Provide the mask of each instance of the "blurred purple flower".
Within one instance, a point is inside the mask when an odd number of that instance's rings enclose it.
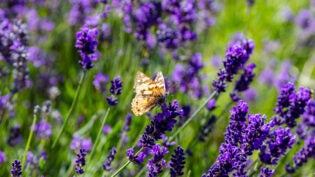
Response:
[[[39,138],[47,139],[51,137],[52,133],[52,128],[49,122],[45,121],[46,120],[41,120],[41,121],[35,124],[34,128],[33,132],[34,131]]]
[[[252,102],[256,101],[257,97],[257,93],[258,94],[256,90],[257,89],[251,88],[250,88],[246,90],[243,94],[244,101],[254,103]]]
[[[101,73],[96,74],[94,77],[93,84],[97,90],[98,90],[102,93],[104,94],[106,91],[106,86],[109,81],[109,77],[106,75],[100,72]]]
[[[90,151],[92,148],[92,142],[91,138],[85,139],[82,138],[78,136],[74,136],[70,145],[70,149],[75,150],[83,149],[87,151]]]
[[[2,163],[7,161],[7,159],[5,153],[2,151],[0,151],[0,164],[2,164]]]
[[[112,132],[112,129],[110,125],[104,125],[103,129],[103,133],[106,135]]]
[[[10,146],[15,146],[22,143],[23,139],[22,135],[21,134],[20,126],[15,126],[11,128],[9,134],[9,136],[7,142]]]

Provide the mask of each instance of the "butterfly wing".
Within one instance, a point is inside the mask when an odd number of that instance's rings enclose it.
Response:
[[[139,71],[138,71],[135,78],[134,83],[134,89],[137,95],[140,91],[145,90],[146,87],[150,84],[154,83],[154,81],[143,73]]]
[[[162,73],[163,72],[158,72],[156,75],[155,79],[154,80],[154,81],[156,84],[159,89],[160,87],[160,89],[162,93],[162,95],[165,95],[166,90],[165,86],[165,82],[164,77]]]
[[[144,114],[144,113],[149,111],[155,107],[161,98],[165,96],[165,87],[164,78],[161,72],[158,72],[156,77],[154,81],[143,73],[139,71],[138,70],[135,80],[134,87],[136,94],[135,98],[132,101],[132,110],[136,116],[138,116]]]
[[[131,105],[132,111],[136,116],[140,116],[154,108],[156,106],[157,98],[152,96],[146,96],[146,97],[139,95],[137,95],[132,101]]]

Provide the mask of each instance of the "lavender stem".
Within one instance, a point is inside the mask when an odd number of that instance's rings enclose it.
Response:
[[[60,131],[59,132],[57,137],[54,142],[52,146],[54,148],[64,130],[69,119],[74,109],[74,107],[75,107],[79,97],[82,86],[83,83],[87,75],[87,70],[83,70],[83,72],[80,78],[78,87],[77,88],[74,99],[73,100],[70,108],[68,112],[64,122]]]

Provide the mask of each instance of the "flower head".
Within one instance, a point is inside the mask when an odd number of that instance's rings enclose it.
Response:
[[[89,28],[88,26],[85,26],[81,27],[80,31],[76,33],[76,37],[77,39],[75,45],[75,46],[78,50],[79,55],[80,53],[81,59],[79,62],[83,69],[89,70],[90,69],[93,67],[92,61],[93,61],[97,60],[98,56],[96,49],[98,44],[97,35],[98,37],[98,32],[97,28]]]
[[[80,151],[77,155],[77,158],[75,162],[76,164],[75,170],[77,174],[83,174],[84,172],[83,168],[81,167],[85,166],[86,162],[86,159],[85,159],[87,152],[85,149],[80,149]]]
[[[111,164],[115,157],[116,152],[117,152],[115,147],[113,147],[110,151],[108,156],[107,157],[107,158],[103,166],[103,169],[106,171],[110,171],[111,169]]]
[[[170,163],[170,173],[171,177],[183,176],[182,175],[184,174],[182,170],[183,170],[185,162],[185,157],[183,147],[182,149],[179,145],[175,150],[173,155],[172,153],[172,155]]]
[[[15,160],[12,164],[12,167],[10,172],[11,172],[12,177],[21,177],[22,175],[22,169],[21,162],[19,160]]]

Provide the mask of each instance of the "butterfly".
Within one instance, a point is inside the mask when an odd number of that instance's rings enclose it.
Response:
[[[135,78],[134,85],[134,90],[136,94],[133,100],[132,99],[131,108],[132,112],[137,116],[140,116],[147,112],[151,110],[159,104],[163,102],[164,102],[166,93],[165,83],[164,78],[162,72],[158,72],[153,80],[142,72],[138,71]]]

